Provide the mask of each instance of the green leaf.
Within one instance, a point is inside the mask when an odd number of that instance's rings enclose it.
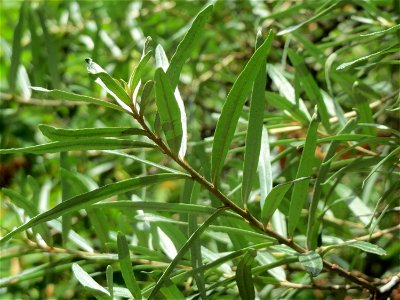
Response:
[[[110,294],[110,298],[113,299],[114,299],[114,292],[113,288],[114,284],[113,279],[113,269],[111,265],[108,265],[106,269],[106,277],[108,290]]]
[[[68,141],[72,140],[89,138],[112,137],[120,137],[134,135],[147,135],[143,129],[124,127],[117,127],[95,128],[69,129],[58,128],[42,124],[39,124],[39,129],[46,137],[54,141]]]
[[[360,249],[361,250],[370,253],[376,254],[381,256],[382,255],[387,255],[386,251],[380,247],[374,244],[368,243],[370,242],[360,241],[347,241],[347,242],[337,245],[333,245],[338,247],[347,246]]]
[[[392,26],[383,30],[373,32],[365,34],[361,34],[360,36],[364,36],[364,37],[368,36],[372,36],[384,34],[397,31],[398,30],[400,30],[400,24],[399,24]]]
[[[35,207],[33,203],[20,194],[10,189],[4,188],[3,187],[2,191],[5,195],[9,197],[12,203],[19,207],[23,209],[25,214],[31,218],[32,218],[39,213],[39,211],[37,207]],[[48,227],[44,224],[42,224],[38,226],[33,228],[34,229],[34,233],[39,233],[46,242],[46,243],[50,245],[51,237],[50,231]]]
[[[331,0],[329,1],[323,2],[323,5],[316,11],[320,11],[318,13],[314,15],[310,18],[300,23],[286,28],[287,29],[282,30],[277,34],[278,36],[286,34],[294,31],[305,25],[318,19],[328,13],[335,8],[341,4],[341,1]]]
[[[150,80],[145,83],[145,84],[142,91],[141,100],[139,105],[140,109],[140,114],[143,115],[147,115],[147,114],[151,107],[152,103],[154,103],[154,97],[151,96],[154,85],[154,81],[152,80]]]
[[[239,291],[239,293],[242,299],[255,299],[255,295],[254,284],[252,274],[252,264],[257,254],[256,250],[250,249],[245,254],[239,263],[237,267],[235,278]]]
[[[49,71],[51,83],[53,88],[59,88],[60,84],[60,73],[58,69],[60,65],[58,43],[55,42],[54,38],[53,33],[49,30],[44,8],[42,7],[36,10],[37,11],[42,29],[46,47],[46,52],[45,56],[47,57],[47,63]]]
[[[249,119],[246,140],[246,147],[244,157],[242,187],[242,206],[246,206],[247,201],[251,191],[253,182],[255,177],[260,154],[263,122],[264,115],[266,76],[266,59],[264,59],[261,64],[257,77],[255,79],[251,95]],[[269,43],[268,49],[270,49],[274,37],[272,32],[270,30],[267,40]],[[262,39],[261,32],[258,32],[257,36],[256,47],[257,49],[262,43]]]
[[[369,104],[368,98],[363,90],[367,90],[369,87],[362,83],[357,81],[353,83],[352,96],[354,103],[355,109],[357,109],[357,113],[359,117],[359,121],[363,123],[369,123],[374,124],[373,114]],[[376,136],[376,131],[374,127],[363,127],[361,131],[365,134],[368,134],[372,136]]]
[[[272,170],[270,150],[269,138],[267,129],[263,126],[262,133],[261,144],[261,148],[258,167],[259,178],[260,188],[260,194],[261,198],[260,203],[262,209],[264,205],[266,197],[270,192],[272,190],[273,184]]]
[[[167,280],[163,287],[162,287],[160,291],[164,295],[165,299],[183,300],[187,299],[178,288],[171,280]]]
[[[317,253],[313,251],[307,252],[309,253],[299,255],[298,259],[301,264],[309,274],[315,277],[319,275],[323,268],[323,262],[321,256]]]
[[[70,198],[71,198],[77,194],[72,183],[66,178],[65,174],[69,172],[70,167],[70,163],[68,157],[68,152],[60,152],[60,171],[61,191],[62,197],[61,201],[65,201]],[[63,247],[67,247],[68,238],[72,223],[70,213],[62,216],[62,237]]]
[[[364,56],[349,62],[345,63],[343,63],[336,68],[336,70],[344,70],[354,65],[369,59],[378,56],[383,55],[389,53],[398,53],[400,50],[400,48],[387,48],[380,51]]]
[[[160,278],[157,282],[148,298],[150,300],[155,298],[164,283],[169,277],[175,267],[178,263],[183,257],[186,252],[191,248],[193,241],[200,238],[200,236],[204,231],[226,208],[220,208],[215,211],[195,232],[191,235],[187,241],[178,252],[176,256],[171,262]]]
[[[289,114],[292,118],[299,122],[303,124],[308,124],[309,120],[308,116],[294,103],[293,103],[286,98],[279,95],[279,94],[267,91],[266,94],[267,102],[274,107],[280,110],[282,110]]]
[[[91,182],[90,178],[85,177],[85,175],[77,172],[67,170],[63,167],[61,170],[61,179],[66,185],[66,187],[63,186],[63,200],[68,200],[74,196],[88,192],[98,187],[95,183]],[[88,216],[92,227],[96,234],[100,242],[103,251],[108,251],[106,244],[108,242],[109,230],[107,220],[103,212],[95,208],[89,207],[86,210]],[[63,227],[64,231],[64,218],[71,218],[70,214],[62,215]],[[67,191],[66,195],[64,197],[64,191]]]
[[[182,201],[188,201],[191,205],[196,205],[199,195],[201,186],[199,184],[192,181],[186,180],[185,185],[184,193],[182,197]],[[190,250],[191,258],[191,263],[192,269],[200,268],[203,264],[203,257],[201,247],[202,247],[200,238],[192,242],[193,243]],[[202,299],[207,299],[205,280],[204,272],[195,272],[193,276],[199,291],[200,295]],[[198,227],[198,223],[197,218],[198,218],[198,214],[189,213],[188,217],[188,236],[190,236],[196,231]]]
[[[313,196],[310,205],[308,217],[307,234],[307,244],[309,249],[315,249],[317,246],[317,241],[319,225],[318,221],[316,221],[316,214],[322,191],[322,187],[328,175],[330,169],[331,163],[331,159],[335,154],[340,144],[341,139],[335,139],[338,137],[348,136],[348,138],[352,136],[352,134],[346,134],[354,130],[358,122],[358,117],[354,118],[356,119],[352,119],[346,123],[336,136],[331,137],[334,138],[330,144],[324,159],[320,167],[316,180],[314,187]]]
[[[126,154],[126,153],[113,150],[103,150],[103,152],[111,154],[128,158],[132,160],[140,162],[144,164],[146,164],[171,173],[180,174],[185,174],[180,171],[155,163],[151,161],[146,160],[134,155],[130,154]]]
[[[212,169],[212,181],[216,184],[219,179],[230,144],[233,138],[237,123],[245,101],[257,76],[263,61],[265,60],[271,46],[271,39],[267,39],[255,52],[246,65],[244,69],[239,75],[227,97],[217,124],[213,144],[211,161]]]
[[[164,49],[163,48],[159,43],[156,47],[155,51],[156,67],[157,68],[161,68],[166,72],[169,66],[169,62]]]
[[[315,152],[317,141],[317,131],[319,122],[317,112],[315,112],[310,123],[306,136],[306,140],[303,151],[300,161],[296,176],[297,179],[301,177],[310,177],[312,173],[312,168],[314,164],[315,156]],[[289,236],[293,236],[294,232],[296,228],[301,215],[301,211],[305,204],[308,193],[309,179],[295,183],[291,198],[289,210],[288,228],[288,232]]]
[[[171,89],[174,90],[174,97],[180,111],[180,116],[182,131],[182,139],[180,145],[178,156],[183,159],[186,153],[187,145],[187,120],[185,108],[183,101],[177,86],[175,89],[171,86]],[[167,72],[170,65],[169,64],[168,59],[162,46],[158,45],[156,48],[156,64],[157,68],[162,68],[163,72]],[[168,79],[168,80],[171,85],[171,79],[167,76],[164,77]],[[157,97],[157,86],[156,88],[156,99]],[[158,106],[157,98],[156,101]]]
[[[72,270],[75,276],[78,280],[85,288],[90,288],[88,289],[94,290],[110,297],[110,293],[103,287],[99,284],[84,270],[76,263],[72,263]]]
[[[305,123],[308,123],[311,117],[303,100],[301,99],[296,99],[295,90],[289,81],[285,77],[282,71],[278,68],[271,64],[267,64],[267,71],[269,76],[277,88],[279,92],[284,98],[282,99],[274,99],[272,95],[268,94],[271,92],[267,92],[267,100],[270,104],[274,105],[278,105],[279,101],[288,101],[291,103],[282,103],[281,105],[289,106],[287,108],[294,107],[288,110],[290,116],[295,117],[294,112],[299,111],[298,113],[306,116],[307,120]],[[272,99],[268,98],[272,96]]]
[[[165,134],[167,142],[172,152],[176,154],[180,151],[182,140],[182,134],[181,113],[176,99],[173,91],[166,75],[162,69],[158,68],[155,74],[155,79],[156,101],[161,123],[162,128]]]
[[[171,174],[158,174],[156,175],[142,176],[110,184],[72,198],[59,204],[51,209],[36,216],[26,223],[20,226],[3,237],[0,241],[0,245],[3,244],[15,235],[31,227],[56,218],[70,212],[76,211],[80,209],[85,208],[101,200],[123,193],[147,186],[148,185],[176,179],[191,178],[187,175]]]
[[[321,119],[321,121],[326,130],[330,131],[330,123],[329,119],[330,117],[319,87],[304,63],[304,59],[299,54],[295,53],[292,49],[288,49],[288,54],[291,61],[297,72],[299,72],[299,77],[305,92],[312,103],[317,104],[319,114]]]
[[[118,104],[126,110],[132,113],[132,109],[131,107],[132,101],[130,97],[122,87],[118,84],[116,80],[111,77],[105,70],[96,63],[92,61],[91,58],[86,59],[88,72],[96,78],[95,81],[97,83],[109,93],[116,100]]]
[[[41,38],[38,33],[38,29],[37,16],[32,6],[31,5],[28,11],[28,20],[29,28],[31,39],[30,47],[32,55],[32,61],[33,67],[35,71],[32,75],[33,82],[37,85],[44,85],[44,80],[45,74],[44,69],[44,65],[42,62],[42,55]]]
[[[119,232],[117,237],[118,253],[119,262],[121,270],[122,275],[125,283],[135,300],[138,299],[142,299],[142,294],[133,272],[128,245],[125,235]]]
[[[102,100],[87,96],[72,93],[59,90],[49,90],[44,88],[38,87],[31,87],[33,91],[42,95],[44,95],[53,99],[65,100],[69,101],[78,102],[83,102],[97,105],[116,110],[123,112],[125,112],[125,110],[121,107],[112,103],[107,102]]]
[[[197,44],[199,42],[201,34],[204,33],[204,26],[211,14],[213,9],[213,5],[209,5],[197,15],[192,24],[190,28],[178,46],[174,55],[172,56],[170,65],[167,70],[166,74],[170,82],[172,89],[175,89],[177,86],[179,81],[179,77],[183,66]]]
[[[26,153],[37,154],[53,153],[67,151],[76,151],[99,150],[115,150],[119,149],[142,148],[151,148],[156,147],[152,144],[144,142],[127,140],[123,139],[107,138],[88,138],[84,139],[65,141],[60,141],[52,142],[45,144],[20,148],[0,149],[0,155],[3,154]]]
[[[363,181],[363,187],[365,183],[372,175],[372,174],[376,172],[383,164],[397,155],[400,154],[400,146],[396,148],[393,151],[387,155],[378,163],[374,166],[368,175]]]
[[[151,201],[133,201],[127,200],[129,201],[106,202],[93,205],[100,208],[110,209],[113,208],[123,210],[128,210],[132,211],[136,210],[153,211],[167,211],[177,213],[200,214],[211,214],[215,212],[215,208],[195,204],[177,203],[149,202]]]
[[[21,43],[22,39],[24,23],[24,20],[26,16],[26,1],[22,1],[20,9],[18,22],[15,28],[13,35],[12,53],[11,58],[11,63],[9,75],[9,88],[11,93],[14,93],[15,91],[18,70],[20,66],[20,60],[22,51],[22,47]]]
[[[142,73],[143,75],[144,68],[151,57],[152,55],[152,51],[147,51],[146,53],[146,47],[143,49],[144,51],[138,65],[132,73],[130,77],[128,85],[130,90],[132,94],[131,97],[137,88],[141,79]],[[148,44],[148,40],[152,38],[148,37],[146,41]]]
[[[293,183],[293,181],[289,182],[275,186],[267,196],[264,202],[262,209],[261,215],[261,219],[264,224],[267,224],[270,220],[273,214],[279,206],[286,193],[290,188]]]

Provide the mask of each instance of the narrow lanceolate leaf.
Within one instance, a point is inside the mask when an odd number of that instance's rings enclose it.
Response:
[[[317,112],[315,112],[307,132],[306,139],[296,176],[296,178],[305,177],[310,177],[312,173],[312,169],[315,159],[315,152],[317,141],[317,131],[319,122]],[[294,188],[292,193],[290,205],[289,209],[288,230],[288,234],[292,236],[300,218],[301,212],[306,200],[308,192],[309,179],[302,181],[294,183]]]
[[[179,251],[175,258],[171,262],[160,278],[157,282],[148,298],[149,300],[154,299],[163,285],[166,280],[170,277],[170,275],[178,263],[183,257],[187,251],[191,248],[192,244],[195,240],[200,238],[201,235],[209,226],[226,208],[220,208],[215,211],[189,238]]]
[[[19,15],[19,19],[16,27],[14,33],[12,49],[11,62],[9,77],[9,87],[11,93],[15,92],[15,88],[17,80],[17,74],[20,64],[20,59],[22,51],[22,46],[21,44],[23,32],[23,26],[26,13],[26,3],[24,0],[21,4]]]
[[[49,210],[36,216],[26,223],[20,226],[3,237],[0,241],[0,245],[4,243],[18,233],[19,233],[34,226],[59,217],[67,213],[79,210],[80,209],[85,208],[101,200],[123,193],[147,186],[148,185],[159,183],[170,180],[190,178],[188,175],[178,174],[158,174],[156,175],[142,176],[110,184],[72,198],[61,203]]]
[[[113,286],[114,286],[113,279],[113,269],[111,265],[108,265],[106,269],[106,277],[108,290],[110,294],[110,298],[113,299],[114,299]]]
[[[330,130],[329,114],[325,103],[318,85],[307,68],[302,57],[291,49],[288,49],[288,54],[291,61],[297,72],[299,72],[299,77],[304,90],[308,98],[316,105],[317,105],[321,120],[322,123],[326,130]]]
[[[197,15],[192,24],[190,28],[178,46],[176,52],[172,57],[170,65],[166,73],[169,80],[172,88],[175,89],[178,84],[180,74],[183,66],[197,44],[199,42],[201,34],[204,33],[204,26],[211,14],[213,7],[212,5],[208,6]]]
[[[394,157],[398,156],[400,153],[400,146],[396,148],[390,153],[386,156],[378,163],[373,167],[371,171],[368,175],[364,180],[363,183],[363,187],[365,183],[372,175],[374,173],[385,163],[388,161],[389,161]]]
[[[286,111],[284,112],[288,114],[293,118],[293,119],[302,123],[303,124],[308,124],[309,122],[309,118],[304,112],[304,111],[299,108],[299,106],[294,103],[290,101],[286,98],[276,93],[272,92],[266,92],[266,94],[267,102],[274,107],[280,110]]]
[[[155,84],[156,97],[156,101],[161,123],[162,128],[164,132],[167,142],[171,150],[177,155],[181,147],[182,139],[182,134],[181,113],[173,91],[166,75],[162,69],[158,68],[156,71],[155,76],[156,86]]]
[[[144,142],[127,140],[123,139],[107,138],[88,138],[86,139],[73,140],[65,141],[58,141],[45,144],[20,148],[0,149],[0,155],[3,154],[26,153],[37,154],[54,153],[66,151],[76,151],[99,150],[115,150],[119,149],[142,148],[151,148],[155,145],[148,143]]]
[[[50,31],[49,25],[51,25],[47,23],[46,11],[42,8],[36,10],[38,14],[40,23],[41,25],[46,47],[46,51],[47,63],[50,75],[50,78],[53,88],[59,88],[60,82],[60,73],[58,68],[60,64],[59,56],[60,50],[58,44],[55,40],[54,33]]]
[[[299,257],[299,261],[308,273],[314,277],[318,276],[322,270],[323,266],[323,262],[322,259],[319,254],[313,251],[311,251],[305,254],[301,254]]]
[[[155,52],[156,67],[159,68],[161,68],[165,71],[163,72],[167,72],[169,66],[169,62],[164,49],[163,48],[159,43],[156,47]]]
[[[257,76],[254,82],[251,95],[249,119],[246,140],[246,146],[244,158],[242,188],[242,200],[244,207],[251,192],[253,182],[255,177],[260,154],[263,120],[264,116],[266,76],[266,57],[262,62]],[[262,43],[261,31],[257,36],[256,47],[258,48]],[[269,48],[272,46],[273,36],[271,30],[266,40],[269,41]]]
[[[211,162],[212,170],[212,180],[215,184],[218,180],[231,142],[233,138],[237,123],[245,101],[249,93],[263,62],[266,58],[271,46],[271,40],[267,39],[255,52],[237,79],[228,95],[222,110],[221,115],[218,121],[214,137]]]
[[[154,102],[154,95],[152,98],[152,93],[154,85],[154,81],[152,80],[148,80],[144,85],[143,90],[141,96],[139,107],[140,107],[140,114],[143,115],[147,115],[148,112],[151,108],[151,106]]]
[[[363,90],[368,90],[370,87],[357,81],[353,83],[352,96],[354,102],[354,106],[357,110],[358,116],[359,114],[360,123],[366,123],[373,124],[374,120],[372,111],[369,105],[369,101],[368,96],[365,95]],[[376,131],[374,127],[362,127],[362,133],[374,136],[376,135]]]
[[[63,100],[75,102],[83,102],[91,104],[93,104],[120,111],[125,112],[125,110],[119,106],[102,100],[87,96],[72,93],[59,90],[49,90],[44,88],[38,87],[31,87],[34,92],[47,97],[43,100],[49,99]]]
[[[146,133],[143,129],[124,127],[117,127],[95,128],[69,129],[58,128],[42,124],[40,124],[39,128],[43,135],[50,139],[54,141],[67,141],[79,139],[93,138],[110,137],[121,137],[135,135],[146,135]]]
[[[203,266],[203,257],[201,249],[201,240],[197,238],[193,243],[191,247],[191,264],[193,271]],[[187,180],[185,183],[186,191],[188,191],[186,195],[184,193],[185,198],[189,198],[189,204],[196,205],[199,195],[200,189],[200,185],[191,181]],[[202,299],[207,299],[205,280],[204,272],[195,272],[193,276],[199,291],[199,293]],[[196,231],[198,227],[197,214],[188,214],[188,236],[192,235]]]
[[[94,75],[96,83],[97,83],[103,88],[116,100],[119,105],[129,112],[133,112],[130,106],[132,104],[130,96],[126,92],[103,68],[96,63],[92,61],[91,58],[86,59],[87,65],[87,70],[90,74]]]
[[[76,195],[74,188],[70,181],[66,179],[65,173],[69,172],[70,168],[70,163],[68,157],[68,152],[60,152],[60,167],[61,173],[60,171],[61,191],[62,197],[61,201],[65,201],[71,198]],[[62,238],[63,246],[66,247],[67,245],[69,235],[71,228],[72,222],[70,213],[62,216]]]
[[[4,187],[1,191],[7,196],[9,197],[12,203],[19,207],[23,209],[25,214],[30,217],[32,218],[39,213],[38,209],[33,203],[30,199],[28,199],[20,194],[15,192],[15,191],[5,188]],[[39,233],[46,242],[46,243],[51,244],[51,235],[50,231],[46,225],[44,224],[39,225],[41,226],[37,226],[37,228],[33,228],[33,232],[35,233]]]
[[[261,219],[264,224],[268,223],[273,214],[279,206],[286,193],[289,189],[291,186],[293,182],[287,182],[289,183],[280,184],[274,187],[271,191],[267,196],[264,202],[264,204],[262,208]]]
[[[76,263],[72,263],[72,269],[74,274],[77,279],[84,287],[101,293],[105,295],[110,296],[110,293],[103,287],[98,283],[84,270]]]
[[[133,272],[132,263],[130,257],[128,245],[126,238],[122,233],[118,233],[117,239],[118,253],[118,257],[122,275],[127,288],[128,288],[135,300],[138,299],[142,299],[142,294]]]
[[[379,255],[385,255],[387,254],[385,250],[378,246],[374,244],[368,243],[370,242],[358,241],[349,241],[342,244],[342,245],[360,249],[363,251]],[[340,245],[338,245],[338,246],[342,246]]]
[[[294,31],[305,25],[318,19],[328,13],[332,10],[342,4],[339,0],[339,2],[335,0],[331,0],[329,1],[323,2],[322,6],[316,11],[320,11],[319,12],[306,20],[298,24],[286,28],[277,33],[279,34],[277,35],[283,35]]]
[[[235,279],[238,287],[241,299],[255,299],[255,293],[253,280],[252,273],[252,264],[257,253],[254,249],[248,250],[239,263],[237,267]]]
[[[270,153],[269,138],[267,129],[264,127],[262,128],[261,147],[258,168],[259,177],[260,193],[261,198],[260,203],[262,209],[264,205],[266,197],[271,191],[273,186],[272,168],[271,161],[272,159]]]
[[[400,48],[394,48],[396,47],[390,48],[389,46],[389,49],[387,48],[377,52],[364,56],[352,61],[345,63],[342,64],[337,67],[336,70],[343,70],[349,67],[362,62],[371,58],[389,53],[395,53],[400,51]]]
[[[330,145],[326,154],[323,162],[320,167],[316,181],[314,187],[313,196],[310,204],[308,217],[307,234],[307,244],[308,248],[312,250],[317,247],[317,243],[319,224],[319,220],[316,218],[318,203],[320,199],[323,184],[328,176],[331,164],[331,159],[336,153],[337,148],[340,144],[340,140],[333,140]],[[344,127],[339,131],[336,137],[349,133],[354,129],[358,122],[358,114],[357,117],[353,119],[346,123]]]
[[[180,111],[180,115],[182,130],[182,140],[178,155],[182,160],[185,155],[187,148],[187,120],[186,113],[183,101],[177,86],[174,89],[171,84],[171,79],[167,76],[172,89],[174,90],[174,95]],[[158,45],[156,48],[156,64],[157,68],[161,68],[166,73],[170,67],[168,59],[162,46]],[[156,94],[157,96],[157,91]]]
[[[150,51],[146,52],[148,53],[143,53],[143,54],[139,62],[139,63],[131,75],[128,84],[131,91],[132,92],[135,90],[141,79],[142,74],[144,70],[144,68],[152,55],[152,52]]]

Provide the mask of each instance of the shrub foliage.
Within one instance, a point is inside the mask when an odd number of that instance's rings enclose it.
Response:
[[[78,299],[94,297],[101,299],[230,299],[238,295],[243,299],[336,299],[345,297],[384,298],[394,292],[398,283],[399,225],[399,64],[399,7],[395,1],[305,1],[210,1],[216,3],[147,1],[141,2],[79,2],[71,1],[2,3],[2,45],[1,110],[1,240],[1,297],[19,299]]]

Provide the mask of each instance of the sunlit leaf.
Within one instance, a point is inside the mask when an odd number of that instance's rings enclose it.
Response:
[[[180,74],[183,66],[195,47],[198,43],[201,35],[204,31],[204,26],[211,14],[213,9],[213,5],[209,5],[197,15],[192,24],[190,28],[178,46],[172,58],[166,74],[170,82],[172,89],[176,88],[178,84]]]
[[[0,154],[25,153],[39,154],[52,153],[67,151],[76,151],[99,150],[115,150],[119,149],[140,148],[151,148],[155,145],[148,143],[144,142],[127,140],[123,139],[105,138],[88,138],[84,139],[50,142],[50,143],[22,148],[0,149]]]
[[[89,128],[75,129],[70,129],[58,128],[42,124],[38,126],[43,135],[50,139],[54,141],[63,141],[80,139],[84,138],[107,137],[121,137],[133,135],[147,135],[143,129],[136,128],[122,127]]]
[[[262,63],[258,74],[254,82],[251,95],[250,104],[250,109],[248,126],[246,138],[246,146],[244,158],[243,169],[242,192],[242,205],[245,207],[252,188],[253,181],[256,175],[256,171],[260,154],[263,122],[265,101],[266,69],[266,58]],[[261,31],[257,35],[256,48],[258,48],[262,43]],[[273,40],[273,35],[271,30],[266,40],[269,41],[269,48],[271,47]]]
[[[103,287],[99,284],[84,270],[76,263],[72,264],[72,269],[75,276],[81,284],[85,287],[99,292],[108,296],[110,296],[110,293]]]
[[[162,128],[164,132],[169,146],[174,153],[177,155],[181,147],[183,131],[182,130],[181,117],[181,113],[173,91],[167,78],[163,70],[160,68],[156,70],[155,76],[156,86],[155,84],[157,106],[160,118]]]
[[[266,58],[271,46],[271,39],[267,39],[263,43],[255,52],[237,79],[228,95],[222,110],[221,115],[218,121],[214,137],[211,161],[212,173],[212,180],[215,184],[219,179],[236,127],[244,103],[250,92],[251,88],[263,62]]]
[[[312,170],[314,163],[315,157],[315,153],[317,138],[317,131],[319,122],[318,118],[317,113],[315,113],[310,123],[309,127],[307,131],[306,140],[303,151],[300,161],[296,176],[297,179],[301,177],[308,177],[312,174]],[[289,210],[288,229],[288,234],[292,237],[296,228],[301,215],[301,211],[305,204],[308,193],[309,179],[295,183],[292,193]]]

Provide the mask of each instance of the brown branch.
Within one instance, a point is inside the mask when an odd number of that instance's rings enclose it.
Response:
[[[137,112],[132,105],[132,115],[139,123],[146,132],[148,132],[148,136],[160,149],[163,152],[171,158],[190,174],[193,180],[197,182],[215,196],[227,207],[240,216],[249,224],[253,227],[263,232],[267,235],[275,239],[280,243],[288,246],[299,253],[305,253],[309,251],[296,243],[292,239],[288,239],[282,236],[265,226],[248,211],[238,206],[218,189],[214,184],[210,182],[195,170],[185,161],[179,158],[176,154],[172,152],[162,139],[154,134],[147,125],[143,117]],[[379,293],[378,289],[371,283],[334,264],[332,264],[326,261],[323,261],[324,268],[330,272],[336,273],[352,282],[357,284],[368,290],[374,295]]]

